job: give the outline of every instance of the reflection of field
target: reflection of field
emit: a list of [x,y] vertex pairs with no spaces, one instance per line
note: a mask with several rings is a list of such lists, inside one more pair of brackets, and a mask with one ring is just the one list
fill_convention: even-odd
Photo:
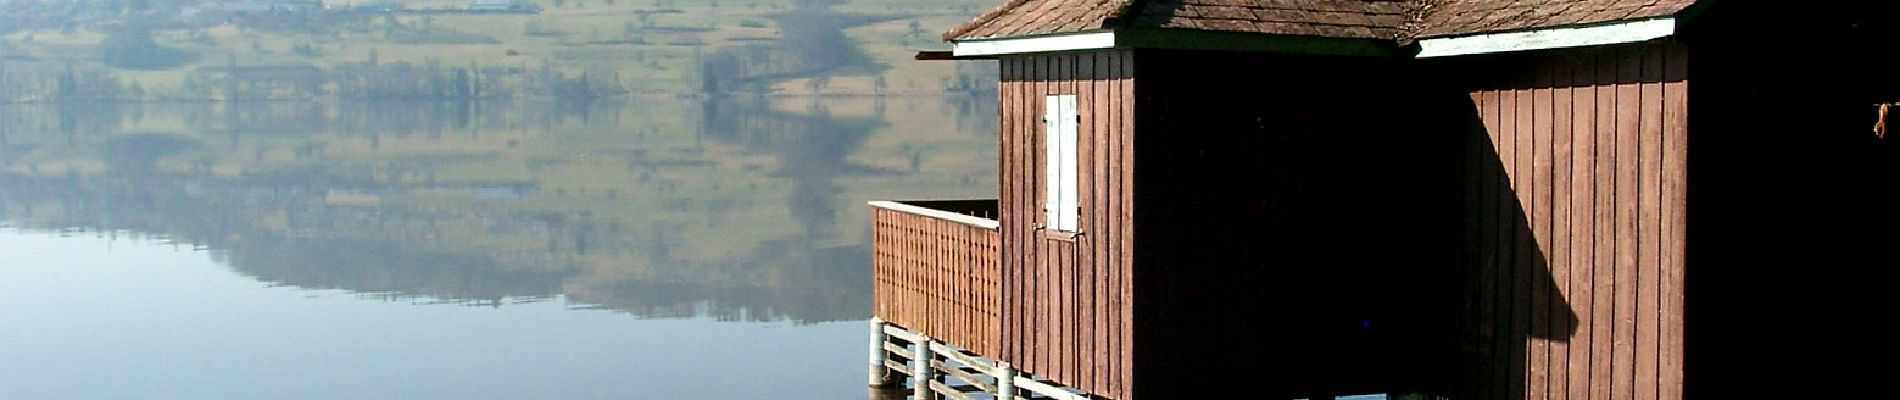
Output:
[[[65,112],[81,122],[61,123],[56,107],[0,107],[0,115],[24,123],[0,130],[0,218],[23,226],[128,229],[180,238],[243,255],[232,260],[268,260],[277,270],[237,262],[236,268],[288,284],[388,292],[394,281],[430,282],[408,294],[481,300],[475,293],[566,295],[577,300],[651,316],[675,316],[710,305],[712,314],[814,321],[856,318],[868,302],[868,216],[863,201],[897,196],[991,197],[995,178],[992,135],[964,132],[995,114],[991,111],[958,112],[942,98],[915,98],[884,103],[724,104],[713,107],[684,102],[644,102],[567,107],[498,104],[460,119],[296,103],[246,109],[209,105]],[[509,273],[557,278],[556,289],[506,290]],[[190,143],[165,149],[123,145],[136,138]],[[324,262],[333,256],[342,260],[405,259],[405,263]],[[281,270],[297,263],[270,257],[305,257],[305,270]],[[465,267],[457,258],[495,263]],[[324,283],[325,268],[341,269]]]

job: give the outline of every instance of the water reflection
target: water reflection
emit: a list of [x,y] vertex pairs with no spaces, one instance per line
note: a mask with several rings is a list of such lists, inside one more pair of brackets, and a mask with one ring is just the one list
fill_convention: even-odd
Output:
[[890,101],[643,101],[579,103],[280,103],[0,106],[0,221],[22,228],[141,232],[210,249],[215,259],[258,281],[305,288],[346,290],[389,299],[440,301],[497,307],[561,295],[583,308],[611,309],[644,317],[715,317],[721,320],[823,322],[865,318],[870,309],[868,214],[859,208],[865,199],[896,197],[979,197],[993,195],[993,103],[904,98]]

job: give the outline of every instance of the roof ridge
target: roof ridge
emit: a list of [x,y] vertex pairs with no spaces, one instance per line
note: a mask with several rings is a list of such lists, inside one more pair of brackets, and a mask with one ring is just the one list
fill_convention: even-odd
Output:
[[971,21],[953,28],[942,35],[942,39],[946,41],[955,41],[960,37],[974,30],[991,22],[1012,10],[1017,9],[1030,0],[1011,0],[981,15]]
[[1123,2],[1115,10],[1104,19],[1104,27],[1124,28],[1130,26],[1133,22],[1133,18],[1127,18],[1134,13],[1148,0],[1116,0]]
[[1425,28],[1425,21],[1444,6],[1457,0],[1409,0],[1406,5],[1407,22],[1399,27],[1398,37],[1393,38],[1400,46],[1408,45],[1415,41]]

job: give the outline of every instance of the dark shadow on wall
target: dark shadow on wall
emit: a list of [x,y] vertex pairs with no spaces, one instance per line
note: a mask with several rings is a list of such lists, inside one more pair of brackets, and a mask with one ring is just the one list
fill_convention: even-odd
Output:
[[1139,56],[1138,184],[1136,303],[1137,314],[1137,397],[1187,393],[1210,382],[1248,382],[1250,397],[1308,398],[1371,393],[1456,393],[1458,398],[1520,399],[1533,371],[1527,353],[1571,338],[1577,317],[1552,273],[1518,194],[1505,177],[1506,163],[1494,149],[1468,97],[1452,88],[1420,87],[1393,62],[1361,59],[1302,59],[1264,55],[1143,51]]
[[1578,334],[1579,313],[1566,294],[1571,293],[1569,273],[1589,273],[1589,269],[1560,271],[1553,269],[1550,223],[1548,213],[1531,213],[1524,201],[1536,199],[1528,186],[1512,184],[1512,176],[1532,175],[1531,157],[1501,153],[1498,149],[1516,147],[1517,151],[1527,151],[1534,147],[1499,138],[1499,132],[1488,132],[1475,104],[1460,90],[1428,90],[1433,98],[1423,104],[1446,105],[1430,112],[1456,119],[1433,121],[1459,140],[1457,167],[1451,215],[1457,215],[1457,221],[1434,221],[1452,240],[1446,277],[1440,282],[1450,295],[1449,303],[1426,315],[1451,316],[1447,321],[1418,321],[1419,325],[1447,333],[1427,356],[1438,363],[1434,371],[1425,372],[1419,390],[1455,399],[1524,399],[1528,392],[1552,384],[1551,371],[1564,369],[1547,363],[1553,357],[1532,355],[1560,350]]

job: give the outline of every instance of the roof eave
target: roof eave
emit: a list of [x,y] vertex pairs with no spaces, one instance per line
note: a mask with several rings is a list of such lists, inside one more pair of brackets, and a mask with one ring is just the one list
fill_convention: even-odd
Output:
[[1118,38],[1115,30],[1102,29],[1097,30],[1052,34],[990,38],[968,38],[952,41],[952,54],[956,57],[988,57],[1005,55],[1109,49],[1116,47]]
[[1432,58],[1582,47],[1634,43],[1669,37],[1677,34],[1678,22],[1674,15],[1653,18],[1586,25],[1577,25],[1522,31],[1425,38],[1416,41],[1419,51],[1416,58]]
[[1103,29],[1066,33],[990,38],[968,38],[952,42],[954,57],[990,57],[1006,55],[1101,50],[1121,48],[1265,52],[1323,55],[1398,57],[1409,55],[1389,39],[1365,38],[1335,38],[1307,36],[1158,28],[1131,28],[1127,29]]

